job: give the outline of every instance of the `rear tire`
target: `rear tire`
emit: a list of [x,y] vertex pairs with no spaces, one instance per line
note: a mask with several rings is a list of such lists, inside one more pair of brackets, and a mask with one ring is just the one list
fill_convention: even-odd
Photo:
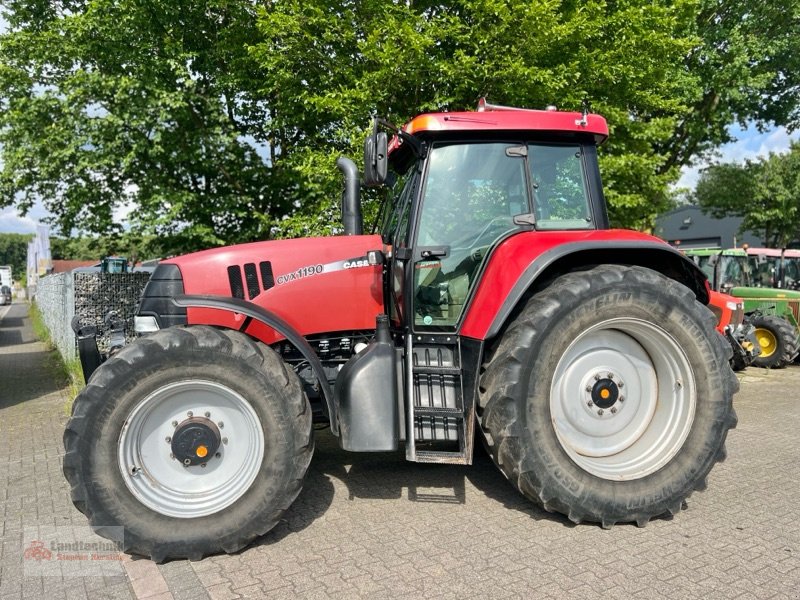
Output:
[[638,267],[605,265],[559,277],[546,288],[529,299],[503,333],[486,364],[480,385],[480,421],[487,447],[496,465],[523,494],[551,512],[561,512],[574,522],[591,521],[609,527],[618,522],[634,521],[640,526],[659,515],[678,512],[691,492],[705,488],[707,475],[715,463],[725,459],[724,444],[728,430],[737,423],[731,400],[739,385],[728,364],[732,349],[714,329],[714,314],[697,302],[689,289],[653,271]]
[[[313,452],[311,411],[298,378],[272,349],[237,331],[197,326],[168,328],[132,343],[101,366],[75,401],[64,436],[64,473],[70,484],[73,504],[84,513],[100,535],[112,536],[112,526],[124,526],[123,550],[160,561],[173,558],[199,559],[208,554],[236,551],[274,527],[299,493]],[[193,440],[198,431],[212,441],[186,454],[172,441]]]
[[798,353],[798,341],[796,329],[786,320],[774,315],[761,315],[753,319],[756,338],[761,348],[761,354],[752,362],[755,366],[763,368],[783,368],[792,363]]

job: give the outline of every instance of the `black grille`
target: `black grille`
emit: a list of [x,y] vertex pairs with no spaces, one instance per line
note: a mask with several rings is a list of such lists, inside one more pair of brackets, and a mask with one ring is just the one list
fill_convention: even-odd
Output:
[[269,289],[275,285],[271,262],[267,261],[260,262],[261,277],[263,285],[265,291]]
[[260,291],[256,267],[255,263],[248,263],[244,265],[245,277],[248,291],[249,299],[252,299],[259,295]]
[[232,297],[244,299],[244,288],[240,266],[236,265],[232,265],[227,268]]
[[187,308],[176,306],[171,300],[176,296],[184,294],[182,275],[178,266],[174,264],[167,264],[161,263],[156,267],[143,291],[137,314],[144,316],[151,316],[155,317],[160,328],[186,324],[187,316]]

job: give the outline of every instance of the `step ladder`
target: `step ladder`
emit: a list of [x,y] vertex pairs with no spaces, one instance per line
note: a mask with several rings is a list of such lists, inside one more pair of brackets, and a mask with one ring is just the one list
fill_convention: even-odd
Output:
[[465,402],[459,337],[452,335],[410,335],[406,336],[404,366],[405,371],[406,441],[406,457],[408,461],[430,463],[471,464],[474,435],[474,401],[470,397]]

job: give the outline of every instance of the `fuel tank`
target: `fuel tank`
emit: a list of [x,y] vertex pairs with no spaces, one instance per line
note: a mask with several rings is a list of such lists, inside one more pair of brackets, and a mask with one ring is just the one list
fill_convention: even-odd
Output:
[[[207,250],[162,261],[178,267],[185,294],[218,295],[248,300],[276,314],[303,336],[331,332],[375,329],[375,316],[383,311],[382,265],[369,265],[366,252],[383,248],[379,235],[358,235],[257,242]],[[186,318],[188,324],[207,324],[239,329],[245,324],[245,316],[219,310],[189,307]],[[251,335],[267,343],[272,343],[281,339],[277,333],[260,323],[252,321],[245,329]]]

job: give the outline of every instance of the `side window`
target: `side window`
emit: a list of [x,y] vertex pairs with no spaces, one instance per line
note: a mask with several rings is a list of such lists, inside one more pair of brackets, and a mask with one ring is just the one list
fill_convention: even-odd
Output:
[[385,220],[381,227],[381,234],[385,243],[396,244],[398,233],[404,229],[403,241],[407,241],[408,219],[413,191],[417,178],[417,171],[416,167],[411,167],[406,174],[397,180],[391,192],[392,196]]
[[584,229],[595,228],[592,222],[581,150],[579,145],[551,145],[529,144],[529,162],[534,198],[534,212],[538,229],[548,230],[555,229]]
[[526,187],[524,152],[519,151],[524,145],[508,143],[466,143],[434,146],[429,156],[427,180],[423,198],[417,238],[418,249],[433,248],[446,254],[414,262],[414,322],[417,327],[452,328],[458,320],[470,291],[475,285],[477,273],[488,251],[497,239],[515,227],[513,216],[529,212]]

